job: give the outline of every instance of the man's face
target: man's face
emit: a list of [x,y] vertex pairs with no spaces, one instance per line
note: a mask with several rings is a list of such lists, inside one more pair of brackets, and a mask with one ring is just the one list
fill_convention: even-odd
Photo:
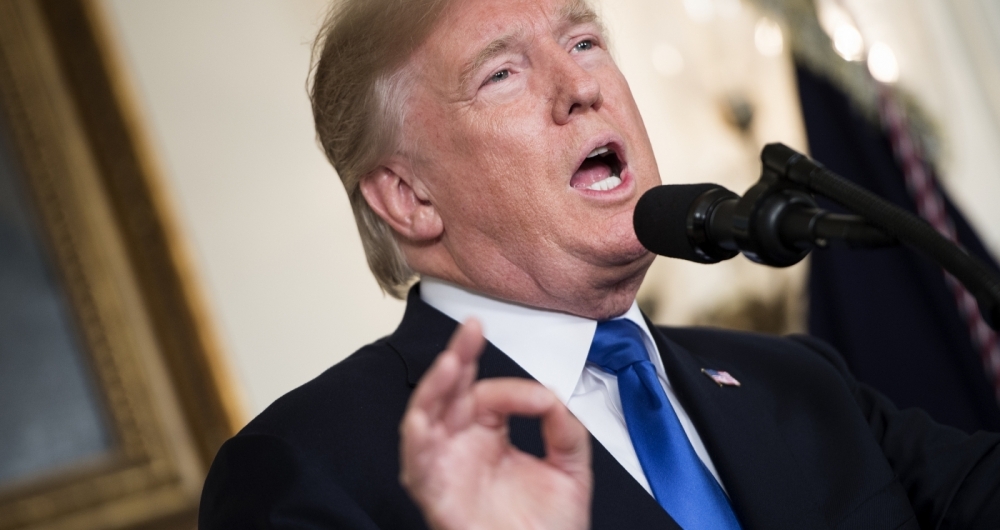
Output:
[[626,310],[652,258],[635,239],[631,214],[641,193],[661,183],[649,141],[628,85],[610,56],[602,29],[587,8],[570,0],[456,0],[408,65],[415,75],[404,133],[407,155],[444,225],[442,240],[458,270],[440,273],[448,279],[491,295],[535,306],[600,317]]

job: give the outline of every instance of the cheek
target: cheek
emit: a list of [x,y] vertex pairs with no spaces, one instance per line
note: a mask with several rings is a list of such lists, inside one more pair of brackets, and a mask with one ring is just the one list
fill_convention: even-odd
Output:
[[501,116],[486,116],[465,127],[456,127],[455,131],[462,131],[456,138],[456,145],[460,153],[457,159],[466,161],[463,178],[470,179],[470,189],[478,195],[470,198],[485,203],[488,198],[495,202],[504,203],[506,207],[515,206],[536,191],[539,183],[539,171],[545,172],[548,163],[547,156],[540,148],[544,142],[536,132],[528,131],[524,120],[511,119]]
[[529,218],[532,210],[531,175],[527,168],[522,165],[523,157],[506,154],[522,152],[522,146],[500,141],[494,135],[488,145],[472,135],[466,135],[455,143],[455,153],[464,153],[450,158],[454,163],[441,165],[435,176],[438,181],[435,194],[447,228],[451,228],[452,234],[463,238],[476,233],[485,235],[491,239],[503,241],[522,236],[530,226]]

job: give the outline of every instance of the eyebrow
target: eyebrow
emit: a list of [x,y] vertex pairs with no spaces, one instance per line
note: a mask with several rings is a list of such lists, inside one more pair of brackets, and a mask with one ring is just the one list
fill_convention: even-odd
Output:
[[521,31],[514,31],[498,38],[492,41],[477,54],[475,58],[466,64],[461,73],[459,86],[463,87],[467,86],[472,76],[486,63],[495,57],[506,52],[511,48],[513,44],[524,33]]
[[[509,51],[515,42],[524,34],[524,30],[516,30],[492,41],[486,46],[470,61],[463,67],[459,78],[461,87],[467,86],[473,75],[486,63],[495,57]],[[598,21],[598,16],[585,0],[571,0],[561,8],[559,13],[560,25],[565,28],[588,23],[594,23]],[[599,29],[604,33],[604,26]]]
[[598,17],[595,12],[585,0],[571,0],[560,9],[560,19],[567,25],[571,26],[596,22],[598,21]]

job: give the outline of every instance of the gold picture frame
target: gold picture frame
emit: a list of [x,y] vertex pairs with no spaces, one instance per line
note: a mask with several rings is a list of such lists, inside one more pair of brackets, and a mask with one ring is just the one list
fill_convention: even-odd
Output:
[[98,4],[85,0],[0,0],[0,113],[6,117],[9,139],[32,202],[52,267],[65,296],[111,432],[112,448],[100,457],[11,483],[0,483],[0,530],[35,528],[70,529],[195,528],[199,491],[216,449],[241,426],[245,418],[198,291],[165,194],[114,53]]

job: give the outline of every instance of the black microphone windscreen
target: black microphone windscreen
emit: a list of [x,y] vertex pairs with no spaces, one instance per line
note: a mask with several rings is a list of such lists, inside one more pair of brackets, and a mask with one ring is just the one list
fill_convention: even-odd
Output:
[[704,263],[704,258],[697,253],[687,234],[687,219],[692,206],[696,199],[709,190],[722,187],[716,184],[703,184],[663,185],[652,188],[641,197],[634,211],[633,222],[636,235],[641,244],[653,253],[669,257]]

